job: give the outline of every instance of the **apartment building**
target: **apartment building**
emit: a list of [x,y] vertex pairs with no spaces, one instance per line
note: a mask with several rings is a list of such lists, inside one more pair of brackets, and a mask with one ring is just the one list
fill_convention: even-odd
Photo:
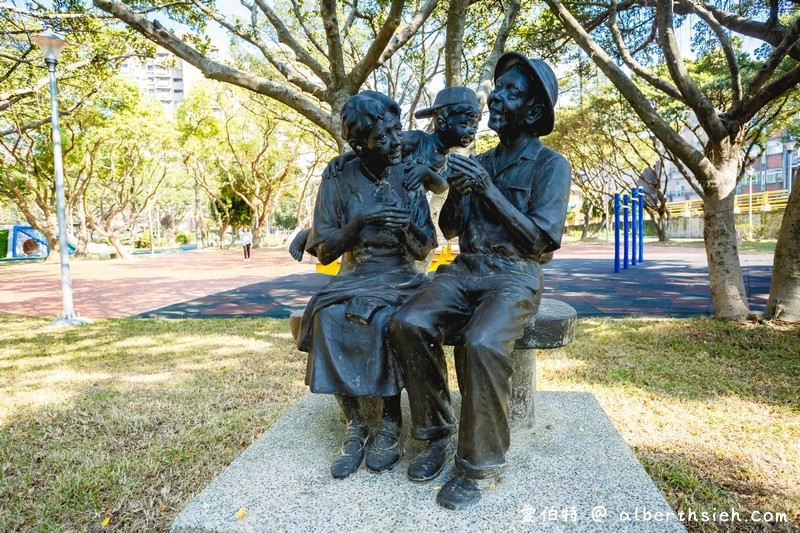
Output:
[[162,103],[169,117],[173,116],[179,105],[183,102],[185,94],[185,84],[184,80],[185,68],[182,60],[163,50],[159,50],[154,58],[149,58],[142,60],[135,58],[130,58],[122,63],[121,72],[134,80],[144,93],[152,97]]
[[750,193],[752,184],[752,193],[789,189],[790,191],[795,173],[800,165],[800,158],[798,157],[797,142],[793,139],[785,142],[781,140],[781,136],[778,134],[769,139],[766,144],[766,149],[756,157],[754,162],[748,169],[745,176],[737,187],[736,194]]
[[[752,181],[752,193],[790,189],[794,175],[800,165],[800,157],[796,148],[800,149],[795,140],[785,141],[781,140],[782,133],[778,133],[767,141],[765,150],[757,156],[736,189],[736,194],[746,194],[751,192],[750,185]],[[667,201],[672,202],[700,199],[698,195],[674,165],[667,163],[668,182],[666,191]]]

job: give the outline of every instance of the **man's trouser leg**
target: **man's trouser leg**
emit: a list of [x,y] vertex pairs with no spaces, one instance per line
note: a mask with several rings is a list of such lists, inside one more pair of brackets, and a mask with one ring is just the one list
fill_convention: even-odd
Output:
[[449,334],[462,328],[468,319],[469,306],[466,301],[465,293],[455,280],[440,277],[435,279],[416,294],[395,314],[390,323],[390,340],[404,372],[404,380],[409,399],[413,425],[412,435],[417,439],[428,440],[440,438],[454,433],[456,422],[449,391],[446,362],[442,350],[443,341]]
[[[512,391],[511,378],[513,371],[511,356],[516,340],[520,338],[535,309],[535,291],[533,287],[512,279],[504,280],[490,277],[485,278],[490,288],[480,290],[479,303],[465,329],[462,341],[456,348],[455,357],[462,402],[456,463],[464,473],[473,478],[483,478],[498,474],[505,467],[510,438],[509,421],[509,403]],[[492,282],[498,286],[491,287]]]

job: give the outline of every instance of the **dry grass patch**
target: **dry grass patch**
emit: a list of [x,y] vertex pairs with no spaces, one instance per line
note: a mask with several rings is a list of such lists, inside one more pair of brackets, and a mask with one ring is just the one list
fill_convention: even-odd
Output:
[[71,329],[52,329],[45,320],[2,317],[0,321],[0,487],[0,531],[26,530],[47,531],[97,530],[108,517],[108,528],[132,531],[166,530],[178,511],[222,469],[303,394],[304,356],[295,350],[285,320],[111,320]]
[[[620,320],[582,319],[575,344],[563,349],[540,353],[539,385],[542,390],[586,390],[594,393],[674,509],[685,512],[720,512],[733,508],[748,520],[752,512],[786,513],[791,524],[738,523],[732,530],[795,529],[800,525],[800,328],[718,322],[710,319],[678,320]],[[699,529],[726,529],[719,522]],[[694,529],[702,524],[687,524]]]

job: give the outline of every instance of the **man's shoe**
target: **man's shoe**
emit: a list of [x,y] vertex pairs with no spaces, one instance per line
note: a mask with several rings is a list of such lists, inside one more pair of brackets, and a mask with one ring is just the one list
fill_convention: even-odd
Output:
[[439,474],[449,459],[454,455],[455,447],[455,442],[453,436],[448,436],[429,441],[426,447],[413,459],[408,468],[407,475],[410,480],[419,482],[431,480]]
[[334,479],[344,479],[350,476],[356,472],[364,460],[368,431],[366,427],[348,428],[348,435],[341,448],[339,457],[334,460],[331,465],[331,474]]
[[439,490],[436,500],[439,505],[450,510],[461,510],[465,508],[476,504],[480,501],[482,493],[487,492],[495,485],[496,481],[495,477],[484,479],[476,479],[460,474],[451,479]]
[[375,473],[381,473],[391,470],[397,463],[403,455],[403,449],[401,437],[401,426],[393,421],[384,418],[379,429],[375,434],[367,449],[366,456],[366,465],[369,470]]

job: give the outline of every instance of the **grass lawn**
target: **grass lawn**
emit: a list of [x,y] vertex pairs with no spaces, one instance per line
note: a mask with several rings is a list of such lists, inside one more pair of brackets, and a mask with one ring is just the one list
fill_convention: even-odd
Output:
[[[306,392],[303,383],[305,357],[293,347],[287,320],[249,319],[164,321],[131,319],[101,321],[74,329],[51,329],[43,319],[0,316],[0,531],[76,531],[109,529],[133,531],[167,530],[177,512],[221,470]],[[689,512],[735,510],[748,519],[752,511],[786,513],[789,523],[778,527],[787,531],[800,525],[800,328],[716,322],[712,320],[619,320],[585,319],[580,322],[577,342],[565,349],[540,352],[539,385],[542,390],[582,390],[594,392],[618,428],[674,509]],[[763,524],[739,523],[735,530],[760,530]]]

